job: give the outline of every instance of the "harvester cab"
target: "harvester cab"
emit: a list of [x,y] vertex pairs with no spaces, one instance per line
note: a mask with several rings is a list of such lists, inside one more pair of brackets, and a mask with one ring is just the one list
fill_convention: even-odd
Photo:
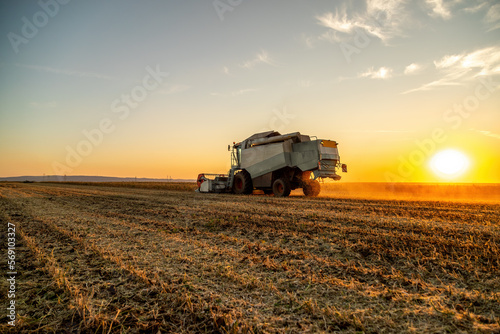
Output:
[[338,168],[347,173],[347,166],[340,163],[340,157],[338,151],[338,143],[331,140],[319,139],[296,132],[282,135],[274,130],[255,134],[241,142],[227,146],[231,153],[231,167],[228,174],[198,174],[197,184],[199,192],[232,192],[236,194],[251,194],[255,188],[279,197],[288,196],[293,189],[302,188],[305,196],[318,196],[321,187],[318,181],[324,178],[330,178],[337,181],[342,177],[336,173]]

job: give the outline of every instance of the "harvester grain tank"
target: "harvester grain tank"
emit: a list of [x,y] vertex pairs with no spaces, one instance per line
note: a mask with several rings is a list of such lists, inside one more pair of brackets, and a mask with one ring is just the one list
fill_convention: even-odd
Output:
[[251,194],[254,189],[262,190],[267,194],[274,193],[275,196],[284,197],[289,195],[292,189],[302,188],[305,196],[318,196],[321,187],[318,180],[325,178],[330,178],[334,180],[340,180],[341,176],[337,174],[338,168],[347,173],[347,168],[345,164],[341,164],[338,149],[338,143],[332,140],[318,139],[314,136],[302,135],[298,132],[291,133],[282,135],[274,130],[255,134],[241,142],[228,146],[228,150],[231,151],[231,168],[227,174],[209,174],[203,173],[198,175],[197,183],[199,192],[232,192],[236,194]]

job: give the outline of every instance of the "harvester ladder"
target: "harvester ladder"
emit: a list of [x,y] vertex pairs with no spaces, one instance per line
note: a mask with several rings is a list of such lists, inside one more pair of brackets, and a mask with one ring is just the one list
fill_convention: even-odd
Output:
[[233,185],[235,170],[236,170],[235,168],[231,168],[229,172],[227,184],[229,189],[231,189]]

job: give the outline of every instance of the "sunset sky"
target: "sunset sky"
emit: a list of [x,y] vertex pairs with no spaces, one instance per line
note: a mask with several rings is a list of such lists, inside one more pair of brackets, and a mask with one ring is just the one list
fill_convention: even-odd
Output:
[[[342,162],[348,164],[349,171],[341,181],[468,182],[500,182],[500,3],[496,1],[437,0],[417,1],[309,1],[301,0],[273,1],[224,0],[206,1],[95,1],[42,0],[38,1],[3,1],[0,6],[0,177],[45,174],[193,178],[200,172],[227,172],[230,162],[226,144],[243,140],[254,133],[272,129],[285,133],[296,131],[338,141]],[[460,174],[445,177],[435,170],[432,161],[436,154],[450,149],[460,152],[467,162]]]

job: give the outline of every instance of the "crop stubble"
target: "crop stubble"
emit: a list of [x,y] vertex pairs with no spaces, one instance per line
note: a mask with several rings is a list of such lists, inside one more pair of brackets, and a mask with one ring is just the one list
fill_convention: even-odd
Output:
[[[500,204],[368,200],[356,199],[255,196],[199,194],[188,191],[66,184],[24,184],[0,183],[1,218],[17,225],[21,244],[18,329],[27,331],[42,328],[47,331],[138,332],[142,331],[201,332],[395,332],[498,332],[500,312]],[[7,318],[3,316],[1,326],[6,329]]]

